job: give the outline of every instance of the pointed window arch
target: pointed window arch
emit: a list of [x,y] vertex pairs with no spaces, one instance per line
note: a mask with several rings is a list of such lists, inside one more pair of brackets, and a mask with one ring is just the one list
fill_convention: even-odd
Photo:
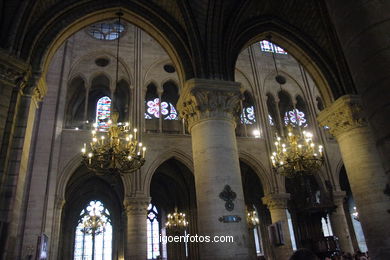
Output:
[[74,256],[73,260],[97,259],[106,260],[112,260],[112,227],[110,214],[108,210],[101,201],[94,200],[89,202],[85,208],[80,213],[77,227],[75,232],[74,251]]
[[158,211],[155,205],[149,204],[148,208],[147,223],[147,259],[157,259],[160,255],[160,246],[159,239],[160,231],[160,227],[158,219]]

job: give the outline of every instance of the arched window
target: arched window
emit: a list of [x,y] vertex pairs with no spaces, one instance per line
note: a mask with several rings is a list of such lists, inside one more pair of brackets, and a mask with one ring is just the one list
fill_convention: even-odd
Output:
[[272,52],[280,54],[287,54],[287,52],[283,49],[277,45],[273,43],[266,40],[262,40],[264,41],[260,41],[260,43],[261,51],[266,52]]
[[78,224],[75,233],[74,260],[79,260],[92,259],[111,260],[112,258],[112,228],[110,214],[101,201],[91,201],[80,213]]
[[163,86],[163,90],[164,90],[161,98],[162,102],[161,103],[161,114],[163,115],[163,119],[166,120],[179,120],[178,115],[176,110],[175,107],[177,103],[179,97],[178,94],[178,90],[176,85],[172,82],[168,81]]
[[292,109],[294,110],[287,111],[285,112],[284,121],[285,125],[289,125],[289,124],[294,126],[296,125],[300,126],[307,127],[306,119],[305,114],[304,112],[300,111],[297,109]]
[[114,40],[121,36],[125,30],[125,26],[117,21],[110,22],[106,21],[107,22],[98,23],[94,24],[89,27],[88,27],[87,31],[90,35],[96,39],[101,40]]
[[111,100],[108,96],[104,96],[98,100],[96,107],[96,121],[97,127],[100,131],[104,131],[108,129],[109,125],[108,121],[110,120],[111,108]]
[[241,124],[251,125],[255,123],[256,121],[255,117],[255,113],[254,102],[251,95],[248,91],[245,91],[244,94],[243,109],[241,114],[240,119]]
[[158,213],[157,209],[154,205],[150,204],[149,205],[148,209],[147,222],[147,259],[158,259],[156,258],[160,256],[160,246],[159,239],[160,231],[158,217]]

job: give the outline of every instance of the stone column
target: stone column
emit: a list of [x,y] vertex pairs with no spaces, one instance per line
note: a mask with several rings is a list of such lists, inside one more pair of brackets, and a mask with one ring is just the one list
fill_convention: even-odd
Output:
[[[215,236],[219,235],[234,236],[234,243],[200,243],[200,259],[205,260],[251,259],[249,251],[249,243],[245,209],[235,132],[235,121],[239,113],[239,102],[241,98],[240,84],[234,82],[200,79],[192,79],[187,81],[179,99],[178,108],[181,116],[187,120],[192,139],[198,218],[198,225],[199,235]],[[236,216],[240,218],[240,222],[233,222],[225,223],[219,219],[225,216]],[[226,192],[225,196],[220,196],[227,184],[232,189]]]
[[344,210],[344,206],[345,192],[342,191],[338,192],[334,192],[333,195],[334,202],[337,208],[335,212],[331,213],[330,218],[333,234],[338,237],[340,247],[343,252],[348,252],[353,253],[354,249],[352,244],[351,237],[347,222],[346,215]]
[[125,255],[127,260],[143,260],[147,259],[147,224],[146,220],[147,216],[147,209],[150,202],[150,197],[127,197],[124,202],[127,218],[127,226],[125,250]]
[[318,119],[321,125],[330,127],[330,133],[335,136],[339,144],[341,153],[357,208],[370,255],[371,259],[390,259],[390,238],[389,234],[390,228],[390,216],[388,212],[390,205],[390,197],[384,194],[383,188],[387,180],[374,140],[372,133],[363,114],[363,110],[360,97],[355,95],[347,95],[341,97],[319,114]]
[[281,193],[277,194],[269,194],[262,199],[264,204],[267,205],[270,212],[272,223],[280,222],[282,226],[282,229],[284,241],[284,245],[275,245],[271,240],[271,246],[275,256],[275,260],[285,260],[289,259],[293,252],[288,224],[288,217],[286,212],[287,208],[287,203],[290,197],[290,195],[286,193]]

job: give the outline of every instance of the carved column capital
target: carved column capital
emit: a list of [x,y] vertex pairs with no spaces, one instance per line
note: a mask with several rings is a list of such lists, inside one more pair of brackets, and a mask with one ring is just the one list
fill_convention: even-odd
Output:
[[286,209],[287,207],[287,203],[290,198],[290,194],[286,193],[278,193],[276,194],[269,194],[262,198],[263,203],[267,206],[269,210],[278,209]]
[[367,122],[364,114],[361,100],[359,95],[346,95],[339,98],[329,107],[320,112],[318,116],[318,120],[321,126],[328,126],[330,133],[336,137],[353,129],[366,126]]
[[240,112],[240,101],[242,97],[240,84],[236,82],[216,80],[196,79],[191,79],[186,82],[178,103],[178,108],[181,117],[187,121],[189,130],[190,131],[193,125],[203,120],[212,119],[221,119],[235,121]]
[[149,197],[129,197],[124,200],[124,207],[127,214],[128,215],[146,215],[147,211],[151,198]]

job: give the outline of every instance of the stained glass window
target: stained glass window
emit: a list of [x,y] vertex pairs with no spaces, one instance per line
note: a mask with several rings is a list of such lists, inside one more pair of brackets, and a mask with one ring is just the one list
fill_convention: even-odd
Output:
[[159,237],[160,233],[159,224],[157,217],[158,213],[157,209],[154,205],[150,204],[149,205],[148,209],[147,222],[147,259],[157,259],[160,255],[160,250]]
[[241,124],[251,125],[255,123],[256,122],[255,117],[255,115],[254,106],[250,106],[248,107],[244,107],[240,117]]
[[290,111],[285,112],[284,121],[285,125],[286,125],[290,124],[294,126],[295,125],[306,127],[307,127],[307,125],[306,120],[304,112],[298,110],[298,109],[294,109]]
[[104,96],[98,100],[96,108],[96,119],[97,127],[100,131],[104,131],[108,129],[111,110],[111,100],[108,96]]
[[87,31],[93,37],[99,40],[114,40],[118,38],[124,31],[126,27],[122,24],[121,24],[116,21],[112,22],[107,22],[97,23],[90,26]]
[[272,43],[266,40],[262,40],[264,41],[260,41],[260,45],[261,51],[266,52],[272,52],[280,54],[287,54],[287,52],[283,49],[275,44]]
[[[152,100],[150,100],[146,102],[146,106],[145,119],[149,119],[158,118],[160,117],[160,100],[159,98],[155,98]],[[161,113],[162,115],[164,120],[179,120],[178,115],[176,110],[173,104],[172,103],[163,101],[162,103],[161,101]]]
[[[76,228],[75,235],[74,260],[80,260],[93,259],[91,258],[102,260],[112,260],[112,228],[110,215],[109,211],[105,207],[101,201],[91,201],[80,213],[78,224]],[[95,223],[92,227],[91,223]]]

